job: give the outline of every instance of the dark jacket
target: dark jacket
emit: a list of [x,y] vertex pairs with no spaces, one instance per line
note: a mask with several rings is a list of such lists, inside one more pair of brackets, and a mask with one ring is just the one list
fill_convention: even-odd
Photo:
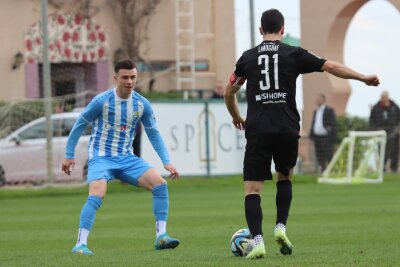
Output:
[[[333,143],[336,142],[337,136],[337,126],[336,117],[334,109],[331,108],[327,106],[326,105],[323,114],[323,125],[324,127],[327,131],[327,136],[329,136]],[[313,114],[313,118],[311,127],[310,132],[310,137],[312,140],[316,136],[314,132],[314,128],[316,113],[316,109]]]
[[371,130],[385,130],[390,133],[395,130],[400,123],[400,110],[398,106],[390,99],[390,104],[388,107],[381,105],[380,102],[373,106],[371,112],[369,121]]

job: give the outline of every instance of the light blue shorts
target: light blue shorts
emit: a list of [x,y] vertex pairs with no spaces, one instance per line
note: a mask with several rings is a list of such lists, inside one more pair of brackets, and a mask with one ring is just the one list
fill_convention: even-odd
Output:
[[89,184],[92,181],[102,179],[107,179],[107,182],[113,179],[117,179],[135,186],[138,186],[138,179],[148,170],[153,167],[153,166],[148,163],[135,155],[128,154],[130,155],[111,157],[95,157],[89,160],[88,167],[87,183]]

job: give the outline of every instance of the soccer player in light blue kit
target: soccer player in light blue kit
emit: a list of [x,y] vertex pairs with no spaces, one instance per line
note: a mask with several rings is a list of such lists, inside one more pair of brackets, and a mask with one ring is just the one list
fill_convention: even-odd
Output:
[[132,149],[132,142],[134,138],[135,129],[142,121],[150,141],[163,163],[165,169],[170,172],[169,178],[174,179],[180,177],[177,169],[171,164],[167,149],[157,128],[155,119],[151,105],[148,100],[134,91],[134,87],[137,79],[137,70],[134,62],[130,60],[124,60],[116,63],[114,67],[115,73],[116,88],[108,90],[94,97],[76,121],[68,138],[65,158],[62,164],[62,171],[69,175],[75,165],[74,151],[80,136],[87,125],[92,123],[92,131],[89,143],[89,157],[87,181],[89,185],[89,195],[81,211],[77,243],[71,252],[79,254],[94,254],[87,246],[87,239],[93,225],[97,211],[101,206],[107,190],[107,184],[111,179],[115,178],[132,185],[141,187],[151,191],[153,196],[153,210],[156,222],[156,234],[155,249],[170,249],[179,246],[179,240],[170,237],[166,231],[169,204],[167,183],[157,170],[144,160],[134,155]]

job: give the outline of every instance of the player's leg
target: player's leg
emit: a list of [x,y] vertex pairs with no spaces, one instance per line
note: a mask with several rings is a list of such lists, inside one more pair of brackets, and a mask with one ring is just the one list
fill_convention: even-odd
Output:
[[174,248],[179,245],[179,241],[169,236],[166,231],[169,208],[168,185],[165,179],[161,177],[157,170],[145,161],[142,159],[134,155],[130,155],[121,160],[121,164],[126,166],[118,175],[119,179],[132,185],[141,187],[152,192],[153,198],[153,211],[156,222],[156,243],[155,248],[158,249]]
[[97,210],[101,207],[103,199],[105,196],[107,189],[107,183],[115,174],[111,171],[114,167],[114,163],[110,160],[102,158],[94,158],[89,161],[87,181],[89,185],[89,195],[85,203],[82,208],[81,212],[80,219],[77,242],[75,246],[72,251],[73,253],[84,254],[93,254],[87,247],[87,240],[95,220]]
[[275,239],[279,246],[280,252],[284,255],[288,255],[292,254],[293,246],[289,240],[286,235],[286,225],[292,199],[292,189],[291,178],[292,170],[291,168],[289,176],[285,175],[281,173],[277,172],[277,181],[276,185],[277,189],[276,198],[276,203],[277,213],[276,224],[274,232]]
[[151,168],[144,173],[139,179],[138,182],[139,186],[148,190],[152,192],[153,198],[153,212],[155,217],[156,223],[156,234],[155,249],[159,250],[162,249],[172,249],[178,246],[180,242],[176,239],[169,236],[166,230],[169,208],[168,184],[165,179],[161,177],[161,176],[155,168]]
[[93,254],[91,250],[87,246],[87,240],[95,220],[97,210],[99,209],[102,204],[102,200],[106,194],[107,186],[107,179],[101,179],[90,182],[89,187],[89,195],[85,203],[82,208],[80,217],[80,221],[79,225],[77,242],[75,246],[72,251],[73,253],[82,254]]
[[293,134],[281,134],[276,136],[274,144],[273,155],[276,171],[276,185],[277,189],[276,198],[276,207],[277,211],[276,224],[274,232],[275,238],[280,248],[280,252],[284,255],[292,254],[293,247],[286,235],[286,226],[292,199],[292,185],[291,180],[293,168],[296,164],[298,153],[298,136]]
[[260,258],[265,255],[265,249],[263,237],[262,226],[263,215],[261,205],[261,194],[263,186],[263,181],[244,181],[245,193],[245,215],[248,227],[251,234],[252,234],[255,246],[251,252],[246,257],[250,259]]
[[252,259],[264,257],[265,253],[265,248],[263,239],[262,224],[263,216],[261,204],[261,196],[264,180],[272,179],[272,175],[270,171],[271,159],[270,146],[268,138],[268,135],[259,135],[250,137],[247,139],[244,163],[244,172],[245,202],[245,216],[249,230],[253,237],[255,244],[254,249],[245,258]]
[[399,152],[398,154],[399,148],[399,134],[392,134],[394,133],[390,134],[387,143],[390,143],[389,148],[390,166],[390,171],[393,173],[397,173],[398,167],[398,158]]
[[317,159],[318,167],[318,172],[321,171],[321,173],[324,169],[323,154],[325,148],[321,140],[321,137],[317,136],[314,139],[315,154]]

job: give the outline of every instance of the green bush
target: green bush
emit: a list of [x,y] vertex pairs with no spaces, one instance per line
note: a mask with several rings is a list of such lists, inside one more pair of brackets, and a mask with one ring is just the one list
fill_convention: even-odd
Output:
[[339,144],[342,140],[344,137],[348,136],[348,131],[367,131],[369,127],[369,123],[367,119],[366,118],[362,118],[355,116],[343,115],[345,116],[338,116],[337,118],[338,132],[338,136],[337,143]]

